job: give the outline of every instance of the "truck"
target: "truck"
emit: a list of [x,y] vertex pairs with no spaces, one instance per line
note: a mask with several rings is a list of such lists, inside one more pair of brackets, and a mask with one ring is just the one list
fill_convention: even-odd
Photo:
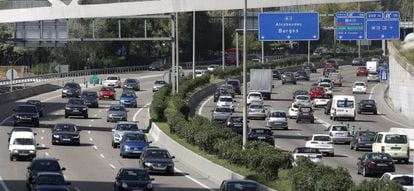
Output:
[[270,100],[271,98],[272,91],[273,85],[273,81],[272,70],[270,69],[250,69],[250,91],[253,92],[260,92],[265,100]]
[[376,73],[379,68],[379,62],[377,61],[367,61],[366,63],[366,67],[369,72],[373,72],[375,71]]

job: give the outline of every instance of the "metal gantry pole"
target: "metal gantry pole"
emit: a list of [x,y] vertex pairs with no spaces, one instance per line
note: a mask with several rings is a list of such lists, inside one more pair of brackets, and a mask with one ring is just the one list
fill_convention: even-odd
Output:
[[310,54],[311,50],[310,45],[310,40],[308,40],[308,54],[307,58],[308,56],[307,61],[308,65],[310,62]]
[[222,11],[222,16],[221,20],[222,28],[222,68],[224,71],[225,63],[225,36],[224,21],[224,11]]
[[176,41],[175,32],[175,25],[174,16],[172,13],[171,18],[171,37],[172,35],[171,44],[171,61],[172,67],[171,65],[170,80],[171,80],[170,82],[172,86],[172,95],[176,94],[175,93],[175,78],[176,80],[175,73],[176,75],[175,68],[175,39]]
[[[263,65],[264,61],[264,41],[261,41],[261,62]],[[261,8],[261,12],[263,12],[263,8]]]
[[244,19],[243,23],[243,102],[242,100],[243,108],[243,149],[245,149],[245,146],[247,142],[247,95],[247,69],[246,65],[247,51],[246,33],[247,33],[246,29],[247,21],[247,0],[244,0],[244,6],[243,15]]
[[175,32],[176,38],[175,37],[176,41],[176,53],[175,51],[176,55],[176,65],[175,63],[176,69],[176,91],[178,94],[179,88],[179,75],[180,77],[179,70],[179,41],[178,24],[178,12],[176,12],[175,26],[176,34]]
[[193,45],[192,56],[193,57],[192,60],[193,58],[192,63],[193,61],[192,66],[193,64],[192,69],[192,76],[194,80],[195,78],[195,52],[196,48],[195,43],[195,33],[196,31],[195,26],[196,20],[195,22],[196,16],[195,17],[196,12],[194,10],[193,13],[193,37],[192,35],[193,39],[193,43],[192,41]]
[[239,67],[240,60],[239,59],[239,55],[240,57],[239,52],[239,35],[237,30],[236,32],[236,66]]

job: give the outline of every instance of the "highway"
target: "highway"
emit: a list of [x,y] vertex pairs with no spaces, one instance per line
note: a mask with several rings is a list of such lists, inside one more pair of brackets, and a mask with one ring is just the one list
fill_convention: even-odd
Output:
[[[122,159],[119,155],[119,149],[113,149],[111,146],[111,130],[116,123],[106,123],[106,108],[111,104],[117,104],[118,101],[100,101],[100,108],[89,108],[89,119],[72,117],[68,119],[64,119],[64,109],[67,99],[61,99],[61,90],[55,91],[0,106],[1,111],[0,116],[0,138],[1,142],[0,149],[1,154],[0,157],[0,191],[20,191],[25,190],[26,173],[29,162],[25,161],[10,161],[7,146],[7,134],[14,125],[11,118],[12,110],[19,102],[23,102],[28,99],[39,99],[45,104],[45,117],[41,118],[40,127],[32,129],[37,133],[37,142],[39,145],[37,156],[44,156],[58,158],[61,166],[67,168],[64,172],[66,179],[72,183],[71,190],[80,191],[100,191],[113,190],[113,184],[116,174],[121,167],[137,167],[138,163],[136,158],[128,159]],[[175,162],[176,172],[175,176],[151,175],[155,179],[153,183],[155,190],[164,191],[190,191],[213,190],[218,186],[185,165],[189,161],[185,161],[184,156],[176,156]],[[141,91],[137,92],[138,98],[138,108],[128,108],[128,120],[139,121],[140,128],[147,128],[149,119],[149,105],[152,99],[152,87],[154,80],[162,78],[163,72],[142,72],[138,74],[130,74],[120,75],[122,81],[127,77],[136,78],[140,80],[141,84]],[[75,123],[81,130],[81,146],[63,146],[51,144],[51,128],[54,124],[63,122]],[[97,91],[100,86],[90,86],[86,89]],[[123,90],[117,88],[117,96],[118,98]],[[174,155],[174,151],[170,152]]]
[[[355,94],[357,104],[362,99],[371,98],[376,100],[379,113],[378,115],[357,115],[355,122],[349,121],[343,121],[344,125],[349,123],[351,130],[353,125],[357,128],[368,129],[374,131],[387,131],[392,127],[401,127],[405,128],[410,127],[410,122],[405,119],[401,116],[393,112],[385,103],[383,96],[385,85],[380,83],[369,82],[368,85],[367,94]],[[305,146],[305,138],[313,134],[320,133],[325,134],[324,128],[334,123],[329,117],[323,113],[323,108],[317,108],[314,114],[318,120],[313,124],[297,124],[294,119],[289,119],[289,130],[274,130],[275,146],[283,150],[291,151],[296,147]],[[298,81],[298,85],[282,85],[280,81],[273,81],[275,86],[272,95],[272,100],[265,101],[265,106],[269,108],[285,110],[287,112],[289,107],[292,102],[292,93],[296,90],[309,90],[313,82],[323,75],[320,69],[317,73],[311,74],[311,81]],[[357,160],[365,151],[360,151],[350,150],[349,145],[339,144],[335,144],[335,157],[324,157],[323,160],[325,165],[336,167],[340,166],[348,169],[354,181],[359,182],[365,179],[361,175],[357,175],[357,170],[356,166]],[[340,70],[344,76],[343,87],[334,87],[334,95],[352,95],[352,83],[359,80],[366,81],[366,77],[356,77],[355,74],[357,67],[347,66],[340,66]],[[211,118],[211,111],[216,105],[211,96],[204,100],[197,109],[197,113],[209,118]],[[396,164],[396,172],[407,173],[412,173],[413,167],[411,161],[410,164]],[[265,120],[250,120],[249,126],[255,127],[266,126]],[[242,111],[241,104],[241,95],[236,95],[236,110],[240,115]],[[337,121],[335,123],[342,123]]]

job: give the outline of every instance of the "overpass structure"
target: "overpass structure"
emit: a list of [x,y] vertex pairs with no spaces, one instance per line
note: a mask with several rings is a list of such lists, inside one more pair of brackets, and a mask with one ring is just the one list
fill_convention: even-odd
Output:
[[[243,9],[244,5],[244,0],[210,0],[206,1],[196,0],[150,0],[131,2],[126,2],[98,4],[79,4],[79,0],[74,0],[68,4],[66,4],[59,0],[48,0],[52,6],[46,7],[23,8],[0,10],[0,23],[8,23],[32,21],[77,18],[95,18],[118,17],[141,15],[162,14],[180,12],[207,11],[224,10]],[[260,8],[279,7],[316,4],[341,3],[366,2],[377,1],[379,0],[286,0],[282,1],[274,0],[250,0],[247,4],[247,8]]]

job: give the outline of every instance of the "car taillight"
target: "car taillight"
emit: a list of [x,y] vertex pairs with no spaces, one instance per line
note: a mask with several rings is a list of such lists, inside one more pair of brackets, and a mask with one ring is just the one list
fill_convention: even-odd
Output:
[[407,147],[407,155],[409,158],[410,154],[410,149],[411,148]]
[[227,122],[227,126],[231,126],[231,122]]
[[368,162],[367,166],[370,167],[372,167],[376,165],[376,163],[371,161],[372,162]]
[[385,146],[381,146],[381,152],[385,152]]

